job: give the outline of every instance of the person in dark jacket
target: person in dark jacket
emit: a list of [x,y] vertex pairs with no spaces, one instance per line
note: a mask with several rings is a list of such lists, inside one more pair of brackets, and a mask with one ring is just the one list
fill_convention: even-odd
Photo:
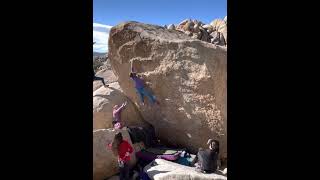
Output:
[[[109,87],[109,85],[106,85],[104,79],[104,78],[96,76],[94,70],[93,71],[93,81],[97,81],[98,80],[102,82],[104,86],[105,87]],[[95,42],[92,43],[95,44]]]
[[200,148],[197,155],[198,161],[198,165],[197,169],[204,173],[214,173],[217,169],[217,164],[219,152],[219,142],[216,140],[209,139],[207,144],[209,144],[209,149],[205,149]]
[[100,81],[103,83],[104,87],[109,87],[109,85],[106,85],[104,79],[104,78],[96,76],[95,75],[94,70],[93,72],[93,81],[99,80]]

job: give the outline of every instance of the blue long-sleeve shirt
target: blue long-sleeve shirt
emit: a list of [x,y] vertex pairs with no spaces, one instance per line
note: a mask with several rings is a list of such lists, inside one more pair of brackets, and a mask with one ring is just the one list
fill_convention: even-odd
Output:
[[[135,76],[130,78],[134,81],[135,85],[135,88],[139,89],[144,88],[144,84],[143,80],[138,77],[139,76]],[[133,68],[132,66],[131,71],[133,73],[135,73]]]

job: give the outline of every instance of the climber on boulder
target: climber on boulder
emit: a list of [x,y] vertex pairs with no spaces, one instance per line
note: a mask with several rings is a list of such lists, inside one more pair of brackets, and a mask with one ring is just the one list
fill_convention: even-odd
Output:
[[123,109],[127,104],[127,102],[123,103],[120,107],[118,105],[115,105],[113,108],[113,119],[112,123],[115,129],[120,129],[122,128],[121,113],[121,112]]
[[129,75],[130,78],[134,81],[136,90],[139,95],[140,99],[142,103],[143,106],[144,104],[144,96],[147,96],[150,100],[152,104],[156,103],[159,104],[159,101],[156,100],[155,96],[150,93],[150,92],[145,89],[144,82],[141,78],[141,77],[137,75],[137,74],[134,70],[133,65],[133,61],[131,61],[131,71]]

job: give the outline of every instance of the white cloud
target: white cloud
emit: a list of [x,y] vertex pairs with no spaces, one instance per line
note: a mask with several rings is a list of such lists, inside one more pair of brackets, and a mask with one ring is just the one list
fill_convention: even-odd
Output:
[[95,52],[99,52],[104,53],[108,51],[108,44],[109,32],[112,27],[112,26],[105,25],[96,23],[93,23],[93,41],[96,42],[93,46],[93,51]]

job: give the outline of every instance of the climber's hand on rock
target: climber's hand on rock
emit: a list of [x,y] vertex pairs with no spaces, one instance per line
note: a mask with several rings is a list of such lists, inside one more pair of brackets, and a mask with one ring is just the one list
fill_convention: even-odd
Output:
[[123,103],[123,106],[126,106],[127,105],[127,101]]

